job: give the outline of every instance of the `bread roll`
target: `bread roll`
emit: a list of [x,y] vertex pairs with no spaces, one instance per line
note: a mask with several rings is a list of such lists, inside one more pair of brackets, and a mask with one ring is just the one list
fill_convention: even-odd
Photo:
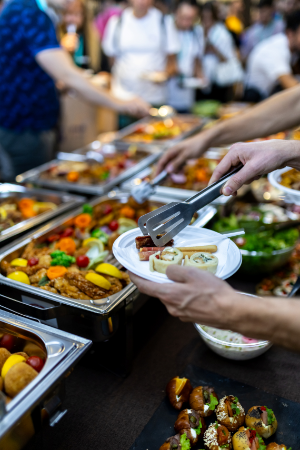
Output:
[[287,449],[286,445],[283,444],[271,443],[267,445],[266,450],[287,450]]
[[11,355],[11,353],[5,348],[0,348],[0,373],[1,373],[3,366],[6,361]]
[[4,380],[4,385],[5,391],[7,395],[13,398],[27,386],[38,374],[33,368],[24,362],[19,362],[10,368],[7,373]]
[[213,414],[214,410],[209,408],[209,404],[211,403],[211,396],[215,397],[218,402],[218,397],[215,392],[213,387],[205,386],[199,386],[194,389],[190,395],[189,403],[191,408],[198,412],[202,417],[207,417]]
[[206,448],[209,450],[220,450],[220,448],[226,448],[221,446],[227,445],[226,450],[232,449],[232,444],[231,435],[227,428],[219,424],[212,423],[209,427],[204,434],[203,440]]
[[[203,435],[206,430],[206,425],[203,418],[195,411],[191,409],[186,409],[180,412],[174,426],[176,432],[181,434],[186,434],[187,439],[189,439],[192,446],[198,442],[199,438],[203,436]],[[200,434],[199,430],[200,427]]]
[[253,448],[253,443],[255,447],[256,448],[260,448],[264,445],[264,441],[262,439],[255,430],[252,430],[243,426],[235,433],[232,439],[233,445],[233,450],[252,450]]
[[[245,420],[245,413],[243,408],[236,397],[230,395],[222,398],[219,403],[216,409],[216,413],[218,421],[220,424],[225,426],[228,430],[233,432],[243,425]],[[235,408],[235,404],[239,411]]]
[[159,450],[176,450],[176,448],[179,448],[180,444],[180,435],[178,434],[176,435],[171,437],[167,439],[163,445],[161,446]]
[[276,418],[273,412],[269,414],[272,416],[272,424],[268,419],[267,408],[264,406],[254,406],[250,408],[246,416],[245,421],[248,428],[253,428],[257,431],[259,435],[266,439],[273,435],[276,432],[278,425]]
[[[192,388],[190,381],[188,379],[184,378],[181,379],[177,376],[170,380],[166,388],[166,392],[170,402],[173,407],[178,410],[182,410],[181,409],[184,403],[188,402]],[[178,385],[178,381],[182,381],[182,385],[179,392],[176,391]]]

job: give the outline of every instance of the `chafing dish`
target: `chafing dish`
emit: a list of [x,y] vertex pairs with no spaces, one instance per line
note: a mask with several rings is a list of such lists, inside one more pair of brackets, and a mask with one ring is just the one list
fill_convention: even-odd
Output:
[[141,158],[134,166],[124,170],[121,174],[110,180],[104,180],[96,184],[86,184],[74,182],[69,182],[64,180],[60,181],[56,179],[44,179],[42,175],[59,164],[70,161],[75,162],[87,162],[94,160],[101,163],[106,152],[109,153],[126,153],[131,147],[127,145],[121,148],[117,145],[106,144],[102,146],[99,141],[95,141],[89,145],[72,153],[59,153],[57,159],[17,176],[16,181],[20,183],[32,182],[45,187],[62,190],[71,191],[92,195],[102,195],[109,192],[109,191],[158,159],[161,153],[161,149],[156,146],[149,146],[141,148],[138,144],[136,151],[140,154]]
[[[199,191],[186,189],[165,186],[161,185],[156,187],[156,195],[162,195],[166,197],[170,197],[175,198],[179,200],[185,200],[190,197],[196,194]],[[121,188],[125,191],[131,191],[133,187],[141,183],[141,181],[151,176],[154,168],[148,167],[138,173],[134,176],[122,183]],[[203,157],[208,159],[217,161],[226,154],[227,148],[212,148],[203,155]],[[226,197],[222,195],[211,204],[214,205],[222,205],[227,203],[231,197]]]
[[[52,425],[58,421],[66,412],[62,403],[63,399],[65,378],[91,345],[90,341],[52,328],[25,318],[10,313],[1,309],[0,328],[2,332],[14,335],[37,346],[48,355],[45,364],[40,374],[9,403],[5,406],[4,395],[0,399],[0,450],[19,450],[42,425],[42,417],[48,416],[48,422]],[[5,298],[0,294],[0,303]]]
[[40,202],[51,202],[56,204],[57,208],[54,210],[48,211],[29,219],[23,221],[1,232],[0,233],[0,244],[6,242],[10,239],[23,232],[46,221],[51,219],[58,215],[63,213],[70,209],[75,207],[84,202],[85,198],[80,196],[71,195],[67,193],[47,190],[39,189],[30,189],[22,186],[6,183],[0,184],[0,201],[6,198],[13,197],[19,199],[26,197],[33,197]]
[[[47,291],[9,279],[1,274],[0,279],[1,290],[12,300],[5,303],[7,307],[25,314],[62,329],[82,336],[97,342],[108,340],[116,333],[119,326],[119,313],[123,306],[132,302],[139,294],[134,284],[130,284],[119,292],[103,299],[95,300],[75,300]],[[42,228],[2,250],[0,261],[5,260],[9,262],[20,255],[27,244],[33,239],[44,239],[51,234],[55,234],[64,223],[79,214],[82,210],[78,209],[70,214],[64,216],[46,225]],[[111,191],[108,196],[95,199],[89,203],[94,206],[108,201],[126,203],[129,197],[129,192]],[[194,223],[198,226],[204,226],[216,212],[215,208],[210,205],[198,212],[198,218]],[[158,207],[175,200],[173,198],[159,196],[150,197],[150,202]],[[110,253],[107,262],[119,265]],[[107,327],[108,319],[112,319],[112,327]],[[15,300],[11,299],[13,290]]]
[[148,124],[151,125],[164,120],[161,118],[150,118],[148,117],[140,120],[131,125],[128,126],[119,131],[114,142],[119,145],[125,146],[129,144],[137,143],[145,148],[149,145],[155,145],[159,146],[163,148],[186,138],[192,135],[201,130],[201,129],[205,124],[207,120],[197,116],[193,115],[179,115],[181,114],[164,119],[170,121],[174,120],[179,119],[190,126],[188,130],[183,132],[176,136],[171,138],[161,139],[153,139],[152,141],[142,140],[144,139],[139,140],[131,141],[130,136],[142,127]]

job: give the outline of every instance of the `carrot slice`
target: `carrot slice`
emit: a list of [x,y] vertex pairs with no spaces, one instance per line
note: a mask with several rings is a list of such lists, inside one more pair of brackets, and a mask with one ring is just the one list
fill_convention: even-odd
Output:
[[51,266],[47,271],[47,275],[50,280],[52,280],[56,278],[64,276],[64,275],[67,271],[66,267],[62,266]]
[[85,214],[81,214],[74,219],[74,222],[77,227],[81,228],[85,228],[90,225],[92,219],[90,214],[84,213]]
[[21,209],[32,209],[34,205],[35,201],[29,198],[22,198],[18,203],[18,207]]
[[71,238],[70,237],[66,237],[59,240],[60,241],[56,244],[56,248],[70,255],[74,254],[74,253],[76,249],[76,245],[75,241]]

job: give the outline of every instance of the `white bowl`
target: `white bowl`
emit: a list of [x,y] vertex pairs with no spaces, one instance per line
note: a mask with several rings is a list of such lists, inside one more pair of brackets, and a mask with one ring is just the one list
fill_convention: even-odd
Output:
[[271,184],[282,192],[284,196],[284,201],[287,203],[291,203],[295,204],[300,205],[300,191],[298,191],[294,189],[288,188],[280,184],[281,179],[281,175],[292,169],[289,167],[284,167],[286,168],[276,170],[276,171],[272,172],[268,175],[268,179]]
[[[259,342],[241,344],[237,343],[233,343],[221,340],[209,334],[203,329],[203,325],[198,324],[194,324],[201,337],[208,347],[216,353],[228,359],[237,360],[247,360],[252,359],[259,356],[267,351],[272,345],[272,343],[268,341],[257,341]],[[241,293],[251,297],[256,297],[249,294]],[[215,328],[216,331],[220,331],[219,330]]]

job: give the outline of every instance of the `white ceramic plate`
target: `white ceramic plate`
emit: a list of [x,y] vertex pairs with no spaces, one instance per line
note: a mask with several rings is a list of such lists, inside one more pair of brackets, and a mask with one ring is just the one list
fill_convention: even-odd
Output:
[[280,183],[282,174],[292,169],[290,168],[292,167],[285,167],[285,168],[274,171],[269,174],[268,177],[269,182],[276,188],[280,190],[283,195],[282,194],[283,200],[287,203],[293,203],[299,205],[300,203],[300,191],[282,186]]
[[[200,228],[196,228],[192,226],[188,226],[177,235],[174,239],[174,247],[193,246],[198,245],[214,244],[218,246],[218,250],[214,255],[218,257],[219,262],[216,274],[219,278],[225,279],[233,275],[239,268],[242,261],[242,257],[240,251],[234,242],[218,233],[207,229]],[[151,272],[149,268],[149,261],[140,261],[138,255],[138,251],[135,244],[135,238],[141,235],[141,230],[137,228],[121,235],[114,243],[113,248],[113,253],[116,258],[126,269],[139,276],[148,280],[160,283],[172,282],[165,274],[161,274],[155,271]]]

